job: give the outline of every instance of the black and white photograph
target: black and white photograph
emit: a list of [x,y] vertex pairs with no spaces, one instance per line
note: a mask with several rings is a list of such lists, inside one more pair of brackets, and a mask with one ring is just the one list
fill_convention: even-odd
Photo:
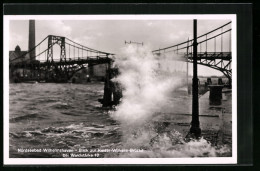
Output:
[[219,15],[62,15],[4,15],[4,107],[4,160],[6,164],[165,164],[237,164],[237,113],[236,109],[237,93],[236,70],[236,15]]

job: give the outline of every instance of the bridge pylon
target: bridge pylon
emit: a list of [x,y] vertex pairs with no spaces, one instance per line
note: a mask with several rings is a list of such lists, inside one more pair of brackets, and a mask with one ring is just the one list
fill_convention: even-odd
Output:
[[53,46],[56,44],[58,44],[60,47],[61,48],[60,53],[60,61],[66,61],[66,54],[65,41],[65,37],[57,36],[49,35],[48,38],[48,43],[47,62],[49,61],[53,61]]
[[[48,37],[48,42],[47,61],[47,66],[46,79],[53,79],[57,81],[57,79],[68,80],[68,73],[67,65],[64,63],[62,62],[66,62],[66,50],[65,41],[65,37],[50,35]],[[56,44],[60,46],[60,63],[59,67],[54,61],[53,56],[53,46]],[[51,72],[51,76],[50,74]]]

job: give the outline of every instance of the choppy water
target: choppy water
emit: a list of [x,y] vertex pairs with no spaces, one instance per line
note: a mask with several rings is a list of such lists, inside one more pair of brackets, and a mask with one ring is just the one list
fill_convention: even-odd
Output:
[[[72,154],[78,157],[195,157],[220,156],[222,153],[230,155],[230,148],[214,148],[204,138],[197,142],[193,141],[186,143],[183,140],[183,135],[173,129],[172,131],[159,134],[148,126],[142,128],[131,134],[123,136],[123,126],[113,119],[110,114],[112,111],[102,108],[98,100],[103,94],[104,83],[74,84],[59,84],[49,83],[29,84],[24,83],[20,84],[10,84],[10,90],[9,94],[10,102],[9,117],[10,129],[9,133],[10,151],[10,158],[18,158],[16,157],[28,158],[73,157],[66,154]],[[133,151],[129,153],[123,153],[124,149]],[[32,151],[34,150],[41,150],[41,152]],[[114,150],[114,152],[107,152],[110,150]],[[188,98],[183,96],[178,96],[184,98]],[[102,152],[98,152],[101,148]],[[32,150],[29,152],[25,150]],[[94,156],[87,156],[90,154]]]
[[18,149],[42,149],[46,148],[51,149],[62,149],[97,148],[108,144],[112,145],[119,142],[120,138],[120,133],[118,133],[119,126],[110,118],[105,109],[102,109],[100,104],[97,100],[103,96],[104,83],[80,84],[58,84],[45,83],[41,84],[10,84],[10,109],[9,111],[10,131],[9,135],[10,139],[10,157],[61,157],[61,153],[28,153],[18,152]]

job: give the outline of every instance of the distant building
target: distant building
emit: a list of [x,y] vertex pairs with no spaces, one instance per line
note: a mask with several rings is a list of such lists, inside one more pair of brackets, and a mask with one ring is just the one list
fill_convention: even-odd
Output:
[[12,63],[16,63],[24,61],[28,61],[30,58],[29,53],[28,55],[27,51],[21,51],[21,47],[20,49],[19,45],[16,46],[14,51],[9,51],[9,62]]
[[[35,50],[31,50],[35,47],[35,20],[29,20],[29,38],[28,47],[28,51],[21,51],[21,49],[18,45],[16,46],[14,51],[9,51],[9,62],[12,63],[16,63],[20,62],[25,61],[29,62],[35,60]],[[27,52],[30,51],[29,53]],[[15,59],[17,60],[14,60]]]

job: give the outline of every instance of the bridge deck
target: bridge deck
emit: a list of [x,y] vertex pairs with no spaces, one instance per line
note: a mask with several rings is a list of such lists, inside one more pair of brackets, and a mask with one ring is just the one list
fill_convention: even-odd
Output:
[[[227,61],[231,60],[232,56],[232,53],[230,52],[201,52],[197,53],[197,59],[199,60],[203,59],[212,60],[220,59],[221,60],[227,60]],[[189,54],[188,55],[188,59],[192,60],[193,58],[193,54],[191,53]],[[186,56],[187,58],[187,53]]]
[[53,65],[72,65],[79,64],[77,65],[89,64],[91,65],[104,64],[108,63],[112,61],[112,59],[107,57],[89,57],[85,58],[80,58],[64,60],[43,61],[39,61],[37,60],[32,62],[22,61],[24,62],[12,63],[11,62],[10,66],[15,67],[22,67],[39,66],[45,66],[50,64]]

